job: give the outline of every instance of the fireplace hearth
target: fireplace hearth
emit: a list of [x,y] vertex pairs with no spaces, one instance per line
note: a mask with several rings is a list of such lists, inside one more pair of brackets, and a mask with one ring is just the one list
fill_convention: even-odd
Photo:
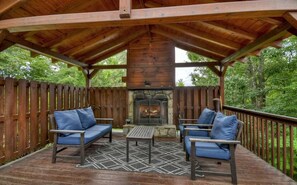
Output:
[[139,92],[135,94],[134,95],[134,112],[134,123],[140,125],[161,125],[168,124],[168,99],[166,95],[161,92]]

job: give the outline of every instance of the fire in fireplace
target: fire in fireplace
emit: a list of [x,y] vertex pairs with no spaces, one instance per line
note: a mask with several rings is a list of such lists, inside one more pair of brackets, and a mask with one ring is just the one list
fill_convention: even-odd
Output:
[[140,95],[139,93],[134,96],[134,120],[135,124],[146,125],[158,125],[167,124],[168,122],[168,99],[166,95],[162,94],[152,94],[154,95],[142,93]]

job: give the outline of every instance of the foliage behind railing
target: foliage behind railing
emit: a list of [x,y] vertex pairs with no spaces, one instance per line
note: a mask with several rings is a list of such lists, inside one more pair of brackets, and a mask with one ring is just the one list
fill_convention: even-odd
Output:
[[249,110],[227,106],[222,107],[227,115],[233,114],[237,115],[238,119],[242,120],[245,124],[244,125],[242,139],[242,145],[270,164],[289,176],[296,180],[297,178],[296,164],[297,164],[296,158],[297,146],[296,136],[297,118],[289,117]]

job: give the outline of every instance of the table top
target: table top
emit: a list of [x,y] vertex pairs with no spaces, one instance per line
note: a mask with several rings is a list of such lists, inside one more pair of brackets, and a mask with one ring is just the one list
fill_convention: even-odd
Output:
[[154,127],[152,126],[135,126],[128,134],[126,137],[128,139],[152,139],[152,138],[154,134]]

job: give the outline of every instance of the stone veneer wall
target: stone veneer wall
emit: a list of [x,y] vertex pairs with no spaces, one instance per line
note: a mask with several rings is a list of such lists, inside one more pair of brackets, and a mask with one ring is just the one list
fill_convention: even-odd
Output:
[[168,100],[168,125],[172,125],[173,123],[173,91],[171,90],[135,90],[133,91],[129,91],[128,96],[128,106],[129,104],[128,113],[128,118],[129,120],[130,118],[131,124],[136,124],[133,119],[134,119],[133,111],[134,111],[133,107],[134,101],[133,95],[136,93],[141,93],[153,95],[151,94],[164,94],[167,96]]

